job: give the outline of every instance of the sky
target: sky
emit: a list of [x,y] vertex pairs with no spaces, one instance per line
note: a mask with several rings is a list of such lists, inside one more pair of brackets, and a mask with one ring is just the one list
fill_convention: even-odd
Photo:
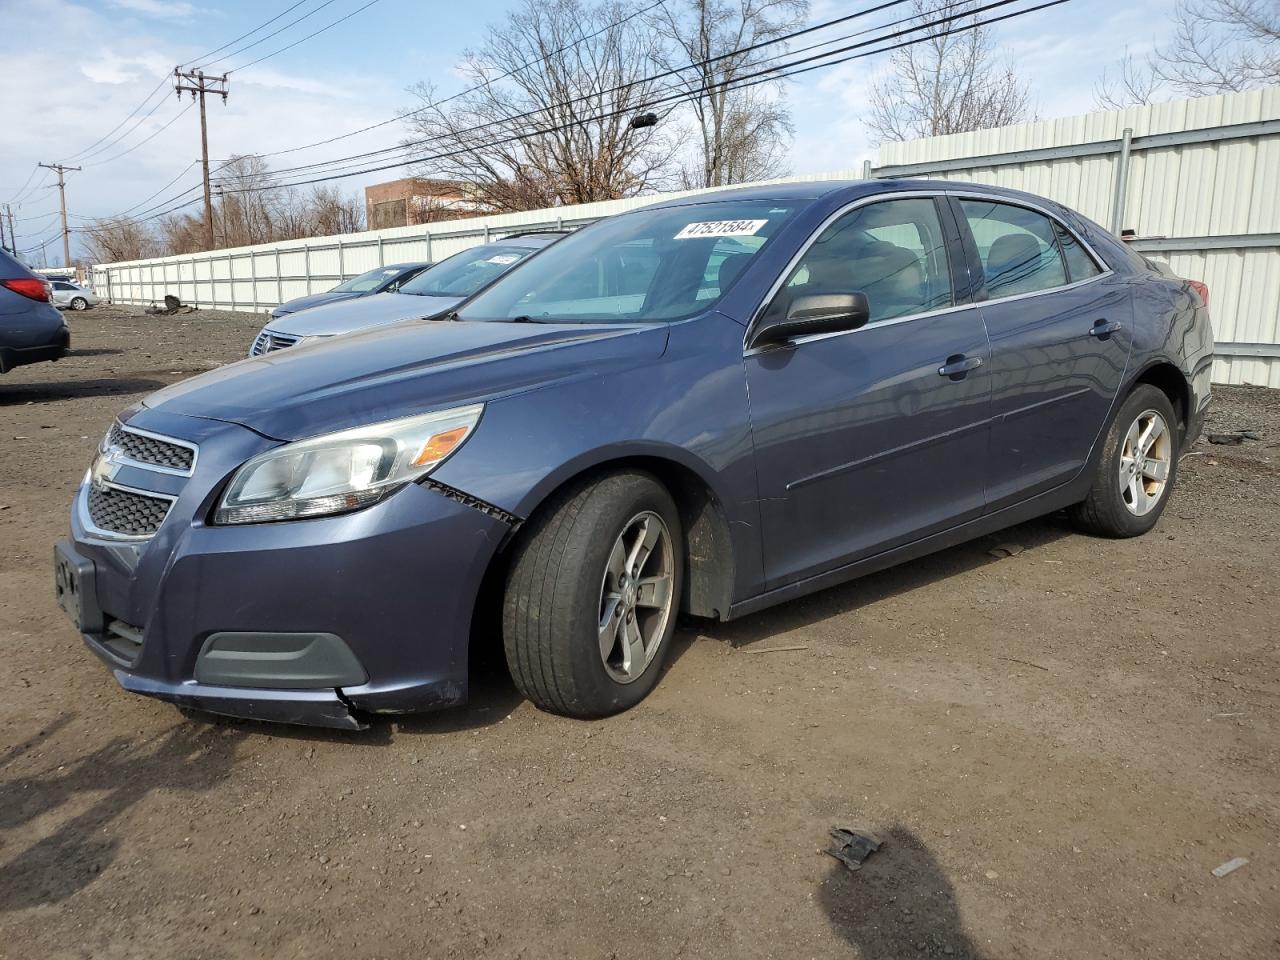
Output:
[[[291,7],[293,0],[0,0],[0,204],[13,200],[18,247],[25,252],[46,238],[48,263],[61,263],[56,177],[35,164],[60,161],[85,168],[67,175],[67,204],[73,226],[164,200],[199,182],[199,113],[171,92],[111,133],[180,62],[191,62]],[[340,25],[260,64],[246,65],[364,6],[370,0],[304,0],[274,23],[219,55],[225,55],[314,10],[313,15],[227,60],[210,64],[210,72],[232,69],[229,102],[209,101],[210,154],[213,161],[241,153],[265,153],[311,143],[376,123],[415,105],[406,88],[425,80],[446,95],[464,87],[456,68],[464,50],[479,44],[486,24],[498,20],[516,0],[378,0]],[[1093,88],[1103,69],[1129,52],[1141,54],[1169,37],[1173,0],[1074,0],[994,27],[998,49],[1028,82],[1036,113],[1043,119],[1093,110]],[[858,168],[876,153],[864,125],[866,90],[887,65],[887,57],[870,58],[810,74],[785,86],[796,133],[789,156],[792,174]],[[310,163],[394,145],[406,134],[402,125],[394,123],[338,143],[271,159],[276,166]],[[869,5],[867,0],[812,0],[811,21],[828,19]],[[337,181],[348,191],[402,175],[399,170]]]

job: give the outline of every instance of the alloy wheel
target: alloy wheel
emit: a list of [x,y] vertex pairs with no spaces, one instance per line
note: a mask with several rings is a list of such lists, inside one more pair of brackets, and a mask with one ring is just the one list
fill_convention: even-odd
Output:
[[672,540],[666,524],[656,512],[644,511],[629,520],[613,545],[602,581],[599,616],[599,651],[606,670],[618,683],[630,683],[642,675],[655,656],[664,636],[673,609],[674,559]]
[[1164,496],[1170,474],[1172,446],[1168,424],[1160,413],[1151,408],[1139,414],[1129,428],[1123,441],[1119,463],[1119,490],[1126,508],[1136,516],[1144,516],[1156,507]]

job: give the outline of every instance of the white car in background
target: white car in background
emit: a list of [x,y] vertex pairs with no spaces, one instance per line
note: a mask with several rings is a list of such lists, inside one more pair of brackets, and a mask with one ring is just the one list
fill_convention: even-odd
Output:
[[92,290],[64,280],[51,280],[51,295],[50,299],[54,306],[60,309],[69,309],[77,311],[81,311],[98,304],[100,300]]

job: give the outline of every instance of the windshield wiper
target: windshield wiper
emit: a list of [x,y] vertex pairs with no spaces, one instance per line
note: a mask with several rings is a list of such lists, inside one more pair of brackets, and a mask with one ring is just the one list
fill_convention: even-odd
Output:
[[518,323],[542,323],[555,322],[547,318],[536,318],[526,315],[519,315],[509,319],[507,322]]

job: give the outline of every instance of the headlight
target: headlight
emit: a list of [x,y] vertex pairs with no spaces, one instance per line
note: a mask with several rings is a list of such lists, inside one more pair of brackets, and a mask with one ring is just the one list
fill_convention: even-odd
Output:
[[483,404],[390,421],[282,445],[248,461],[237,471],[214,513],[215,524],[266,522],[337,514],[368,506],[406,483],[428,474],[465,442],[481,416]]

